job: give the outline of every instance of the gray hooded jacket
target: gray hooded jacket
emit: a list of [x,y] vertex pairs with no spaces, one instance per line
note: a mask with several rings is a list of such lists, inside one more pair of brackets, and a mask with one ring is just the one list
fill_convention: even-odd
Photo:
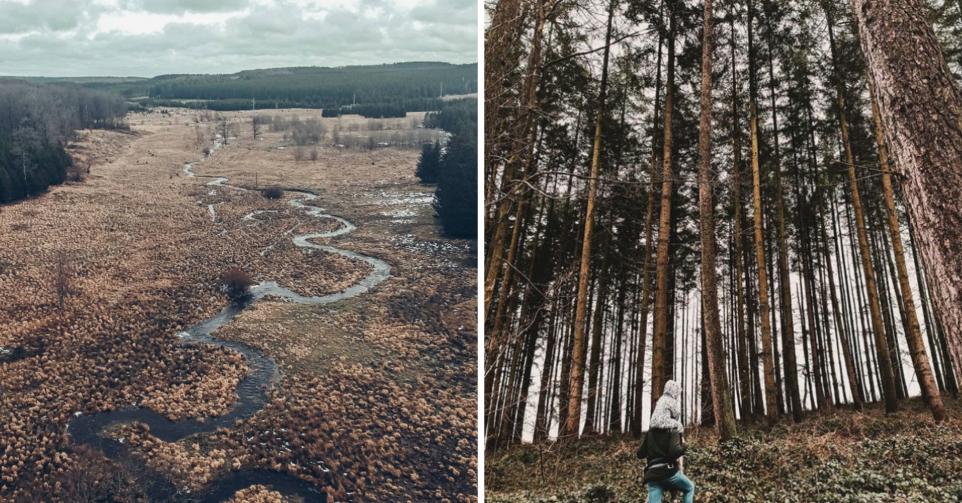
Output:
[[681,416],[680,400],[681,392],[681,387],[675,380],[668,380],[665,385],[663,394],[658,400],[652,413],[650,421],[650,428],[655,428],[664,429],[680,433],[683,433],[684,427],[680,420]]

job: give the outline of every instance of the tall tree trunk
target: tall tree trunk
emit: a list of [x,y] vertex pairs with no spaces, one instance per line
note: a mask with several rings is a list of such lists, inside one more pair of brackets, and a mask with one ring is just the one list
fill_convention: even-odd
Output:
[[734,266],[735,314],[735,335],[737,343],[737,363],[739,388],[741,396],[740,413],[743,421],[751,415],[751,372],[755,371],[754,359],[749,359],[747,338],[753,335],[746,332],[745,321],[745,295],[742,282],[745,275],[742,259],[743,253],[743,235],[741,181],[742,159],[741,130],[739,123],[736,59],[735,54],[735,30],[734,14],[730,18],[732,90],[731,88],[732,110],[733,166],[732,171],[732,195],[734,210],[734,257],[732,261]]
[[534,441],[538,442],[547,438],[551,412],[550,406],[551,388],[555,371],[556,349],[559,337],[555,332],[555,325],[557,316],[556,301],[552,301],[551,317],[546,335],[546,347],[540,382],[534,433]]
[[[512,146],[502,175],[501,184],[502,199],[496,204],[495,218],[486,225],[493,228],[492,236],[486,248],[487,255],[484,296],[484,306],[487,311],[491,308],[497,282],[505,265],[503,260],[509,223],[509,215],[513,207],[513,197],[509,194],[513,189],[514,179],[520,167],[524,165],[522,155],[530,153],[530,147],[525,147],[523,142],[529,141],[535,124],[537,101],[537,91],[540,78],[542,40],[546,14],[543,2],[539,1],[535,26],[527,62],[527,71],[523,86],[523,95],[518,128],[511,132],[519,137],[516,141],[522,144]],[[485,354],[493,357],[501,344],[501,334],[493,332],[493,320],[486,320],[486,328],[491,329],[491,333],[487,335]],[[490,196],[485,203],[492,203]]]
[[661,83],[662,49],[663,34],[659,32],[655,95],[653,104],[654,110],[652,132],[652,154],[650,168],[650,183],[648,188],[645,215],[645,239],[642,278],[642,293],[641,297],[638,343],[639,348],[637,352],[634,384],[633,413],[631,419],[631,433],[637,438],[641,437],[642,429],[645,348],[647,340],[648,319],[651,302],[651,281],[650,274],[653,245],[654,192],[658,171],[659,149],[657,145],[658,133]]
[[779,278],[779,303],[781,308],[782,354],[783,358],[786,394],[788,394],[788,404],[795,422],[800,422],[802,409],[799,390],[796,356],[789,260],[788,256],[789,246],[786,232],[784,190],[781,173],[781,157],[779,143],[779,134],[773,59],[774,48],[771,40],[772,27],[769,19],[767,23],[769,81],[773,130],[772,137],[774,156],[771,167],[774,171],[777,243],[778,257],[777,261]]
[[962,239],[962,208],[958,205],[962,197],[962,106],[962,94],[952,76],[928,17],[929,5],[922,0],[853,0],[862,49],[865,56],[870,80],[875,90],[886,142],[891,149],[896,167],[905,177],[903,188],[907,208],[917,226],[915,230],[920,252],[933,288],[932,294],[938,317],[944,327],[955,368],[962,368],[962,275],[962,256],[958,252],[958,244]]
[[622,351],[622,342],[624,323],[624,315],[625,299],[627,288],[624,271],[622,269],[621,279],[621,283],[618,294],[617,307],[618,305],[618,313],[615,321],[616,325],[614,337],[614,347],[612,369],[612,374],[610,379],[611,394],[610,413],[608,418],[609,426],[608,431],[618,434],[622,433],[621,409]]
[[761,198],[761,179],[759,159],[759,142],[757,104],[757,97],[753,40],[753,29],[754,7],[753,0],[749,0],[749,10],[748,23],[751,114],[750,118],[752,158],[754,223],[754,243],[758,280],[759,314],[761,328],[763,369],[764,373],[764,393],[767,418],[774,418],[779,412],[776,400],[776,390],[770,316],[771,312],[768,295],[769,289],[766,264],[763,231],[763,218]]
[[911,216],[907,221],[915,271],[919,288],[921,302],[926,323],[926,331],[930,338],[930,344],[932,348],[938,347],[942,355],[942,366],[944,370],[945,389],[954,396],[958,396],[958,387],[952,366],[951,359],[944,335],[940,331],[938,321],[933,319],[931,303],[928,297],[929,286],[924,274],[924,270],[918,255],[918,248],[915,240]]
[[853,404],[857,410],[862,410],[864,399],[858,376],[855,359],[847,327],[842,319],[842,315],[835,286],[835,274],[831,257],[828,248],[828,238],[824,223],[824,219],[819,208],[819,226],[823,258],[827,268],[828,285],[832,304],[832,310],[836,327],[836,332],[841,341],[843,357],[845,362],[846,374],[853,396]]
[[839,125],[846,157],[847,168],[859,248],[869,304],[872,331],[875,336],[876,353],[886,411],[891,413],[898,410],[895,379],[883,322],[875,272],[868,240],[864,213],[859,189],[854,156],[852,150],[846,113],[843,85],[838,73],[838,64],[836,56],[831,8],[826,4],[825,9],[828,22],[830,42],[836,89],[836,101]]
[[587,290],[592,243],[591,243],[600,164],[600,158],[602,143],[602,126],[605,110],[608,80],[608,64],[610,53],[613,16],[616,6],[616,0],[611,0],[609,6],[602,72],[595,129],[588,194],[584,223],[584,229],[579,272],[578,291],[576,299],[574,352],[569,387],[568,413],[562,435],[578,437],[581,414],[582,391],[584,378],[584,363],[583,356],[585,344],[585,317],[587,306]]
[[941,422],[945,417],[945,408],[938,388],[935,384],[933,375],[926,352],[908,275],[898,216],[895,205],[893,188],[888,160],[888,152],[884,137],[884,132],[878,107],[875,97],[874,87],[870,85],[872,106],[872,113],[879,153],[879,160],[882,173],[882,183],[884,199],[888,220],[888,226],[894,253],[898,280],[904,306],[907,330],[905,335],[908,343],[913,364],[918,378],[922,393],[936,421]]
[[664,113],[664,140],[662,152],[661,199],[659,223],[659,232],[656,256],[656,279],[655,316],[652,343],[651,394],[652,398],[660,396],[669,377],[670,358],[666,358],[666,353],[670,354],[667,338],[669,311],[668,299],[669,295],[669,244],[672,227],[671,209],[672,203],[672,140],[672,129],[675,63],[675,7],[670,0],[669,13],[670,18],[667,48],[668,52]]
[[602,270],[599,274],[599,285],[598,294],[595,300],[594,317],[591,328],[592,335],[589,366],[587,409],[585,424],[583,431],[584,435],[594,434],[599,410],[597,401],[599,377],[599,372],[601,367],[602,343],[604,328],[605,305],[607,297],[609,279],[606,271]]
[[700,102],[699,165],[699,204],[701,241],[702,315],[704,322],[703,332],[705,340],[713,409],[716,427],[721,440],[727,440],[736,434],[733,405],[724,368],[725,356],[718,310],[717,283],[715,264],[716,258],[714,211],[711,176],[711,130],[712,96],[713,14],[712,0],[705,0],[702,53],[702,77]]

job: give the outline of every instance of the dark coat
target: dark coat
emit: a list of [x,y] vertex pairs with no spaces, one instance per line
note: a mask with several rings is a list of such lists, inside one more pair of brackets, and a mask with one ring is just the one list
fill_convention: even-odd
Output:
[[671,430],[654,428],[648,430],[636,454],[638,458],[647,459],[645,482],[657,482],[675,475],[678,471],[677,460],[684,455],[686,450],[681,433]]

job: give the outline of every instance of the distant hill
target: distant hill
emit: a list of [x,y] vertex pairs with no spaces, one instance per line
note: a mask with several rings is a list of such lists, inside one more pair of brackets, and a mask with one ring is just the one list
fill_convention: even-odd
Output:
[[143,82],[150,79],[142,77],[124,77],[102,76],[68,77],[26,77],[0,76],[0,79],[8,79],[25,80],[34,83],[52,84],[65,83],[73,83],[87,86],[97,84],[115,84],[124,83]]
[[258,108],[290,107],[339,108],[356,104],[374,108],[397,109],[409,111],[438,109],[436,100],[443,95],[468,95],[477,92],[477,64],[453,64],[437,62],[407,62],[390,64],[336,67],[294,67],[247,70],[231,74],[168,74],[150,78],[128,77],[82,77],[74,78],[24,77],[20,79],[43,83],[73,83],[84,87],[112,92],[147,105],[206,107],[219,110],[232,110],[250,108],[252,99],[256,100]]

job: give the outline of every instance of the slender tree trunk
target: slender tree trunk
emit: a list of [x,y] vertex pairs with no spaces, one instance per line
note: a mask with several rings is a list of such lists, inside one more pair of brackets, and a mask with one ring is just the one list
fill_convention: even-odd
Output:
[[768,295],[769,289],[767,274],[763,233],[761,193],[761,179],[759,159],[759,149],[757,99],[753,38],[753,27],[754,9],[753,0],[749,0],[748,34],[749,42],[749,63],[751,95],[751,115],[750,119],[752,156],[754,226],[754,242],[758,281],[759,313],[762,341],[762,356],[764,376],[764,393],[767,418],[774,418],[779,412],[775,397],[776,390],[770,316],[771,312]]
[[715,424],[721,440],[727,440],[736,434],[733,406],[724,368],[725,356],[718,310],[717,283],[715,264],[716,258],[714,211],[711,176],[711,130],[712,96],[713,14],[712,0],[705,0],[702,53],[702,77],[700,105],[701,109],[699,143],[699,198],[700,230],[702,247],[701,260],[703,331],[705,342]]
[[745,321],[745,296],[742,282],[745,275],[742,259],[743,253],[743,235],[741,181],[742,160],[741,131],[739,120],[735,39],[734,16],[730,16],[731,47],[732,99],[732,128],[733,150],[732,186],[734,213],[734,254],[733,263],[735,276],[733,280],[735,293],[735,329],[737,344],[738,376],[739,388],[741,395],[740,412],[743,421],[751,415],[751,373],[756,368],[753,359],[749,359],[747,338],[753,335],[746,332]]
[[756,298],[754,291],[751,275],[753,261],[752,252],[746,245],[743,249],[742,261],[746,272],[744,285],[746,294],[746,302],[747,314],[746,319],[749,350],[751,357],[752,366],[750,375],[752,381],[753,415],[758,417],[766,415],[764,409],[766,401],[762,387],[763,378],[758,377],[757,362],[761,354],[758,347],[755,324],[756,314],[756,303],[751,300]]
[[[616,325],[614,337],[614,347],[612,369],[612,373],[609,380],[611,390],[610,397],[610,409],[608,419],[609,426],[608,431],[615,433],[622,433],[621,408],[621,396],[622,360],[621,356],[622,350],[622,341],[624,322],[624,305],[627,286],[623,280],[618,293],[618,314],[615,320]],[[625,277],[622,271],[621,279]]]
[[656,397],[660,396],[670,375],[667,369],[671,367],[668,335],[669,307],[668,303],[669,291],[669,243],[672,230],[671,206],[673,174],[672,165],[672,131],[675,61],[675,18],[674,5],[669,5],[670,24],[667,47],[668,53],[664,114],[664,140],[662,152],[661,201],[659,223],[659,232],[656,256],[656,287],[654,328],[652,341],[651,396]]
[[633,408],[633,414],[631,420],[631,433],[637,438],[641,437],[642,429],[645,347],[647,340],[648,323],[651,301],[651,285],[650,270],[653,246],[654,192],[658,171],[659,150],[657,146],[661,83],[662,50],[663,35],[659,33],[656,79],[652,133],[652,155],[650,167],[650,183],[648,188],[645,215],[645,239],[642,278],[642,290],[640,312],[637,359],[635,370]]
[[843,357],[845,364],[847,378],[853,393],[853,404],[858,411],[862,409],[864,400],[857,371],[851,343],[846,326],[842,320],[840,307],[834,282],[835,273],[827,245],[828,241],[827,233],[823,224],[824,219],[819,208],[819,228],[821,236],[823,259],[826,265],[833,314],[835,321],[836,331],[841,340]]
[[837,73],[838,66],[835,50],[832,15],[830,9],[826,6],[833,65],[835,70],[836,102],[838,109],[838,119],[845,151],[852,204],[855,215],[855,223],[869,305],[872,330],[875,336],[877,361],[879,369],[885,407],[887,412],[894,412],[898,410],[898,402],[896,394],[896,385],[883,323],[875,272],[869,245],[864,214],[859,189],[854,157],[849,134],[842,83]]
[[[550,423],[550,410],[549,405],[551,393],[550,389],[555,371],[554,363],[558,336],[555,332],[556,308],[552,307],[548,330],[545,338],[546,346],[544,360],[540,382],[534,434],[534,441],[538,442],[547,438],[548,434],[547,430]],[[552,302],[552,306],[556,306],[556,302]]]
[[[521,156],[525,153],[530,153],[530,149],[523,146],[513,146],[506,162],[501,181],[502,199],[496,204],[495,219],[487,224],[494,229],[491,239],[486,248],[487,252],[484,299],[484,305],[486,310],[491,308],[496,285],[505,266],[503,259],[505,251],[505,241],[508,234],[509,218],[513,205],[509,192],[513,191],[514,178],[523,162]],[[515,132],[522,142],[530,139],[535,123],[537,103],[537,90],[540,77],[541,55],[543,31],[546,20],[544,7],[539,0],[537,17],[532,38],[531,47],[527,62],[527,72],[524,82],[524,90],[520,121],[520,125]],[[485,354],[493,356],[501,343],[500,334],[493,331],[492,320],[486,320],[487,328],[492,329],[491,334],[486,334],[487,338]],[[490,196],[485,203],[492,204]]]
[[580,262],[578,289],[576,300],[574,352],[569,387],[568,415],[563,430],[563,436],[578,437],[581,414],[582,391],[584,376],[584,364],[583,355],[585,343],[584,338],[585,317],[587,305],[587,290],[591,252],[593,223],[598,183],[602,142],[602,126],[605,110],[608,80],[608,64],[610,51],[613,17],[616,6],[616,0],[611,0],[609,7],[603,62],[601,83],[600,87],[591,165],[591,169],[584,223],[584,230]]
[[872,100],[872,114],[879,151],[879,160],[882,173],[882,184],[890,237],[894,252],[899,286],[904,306],[907,330],[905,335],[910,349],[911,356],[923,395],[936,421],[940,423],[945,417],[945,410],[939,390],[935,383],[926,352],[908,275],[897,212],[895,205],[893,188],[888,160],[888,152],[884,137],[884,132],[878,107],[875,97],[874,88],[870,85]]
[[795,422],[801,422],[801,405],[798,381],[798,374],[795,349],[794,322],[788,253],[789,247],[786,232],[784,190],[781,173],[781,157],[779,143],[779,133],[773,58],[774,49],[771,37],[773,29],[769,19],[767,25],[769,83],[773,129],[772,137],[774,152],[772,167],[774,173],[777,241],[777,262],[779,278],[779,302],[781,309],[782,354],[783,358],[786,392],[788,396],[788,404]]
[[918,254],[918,248],[914,236],[913,227],[910,215],[907,220],[913,259],[923,312],[926,322],[926,331],[930,338],[930,344],[933,349],[937,347],[943,358],[942,363],[946,390],[954,396],[958,396],[958,387],[952,366],[951,359],[944,335],[940,331],[937,320],[933,321],[934,316],[931,312],[931,303],[928,296],[929,287]]
[[597,391],[599,380],[599,371],[601,366],[602,340],[604,329],[604,320],[605,306],[608,289],[608,279],[606,271],[600,271],[599,276],[599,285],[598,294],[595,300],[594,317],[591,328],[592,335],[589,368],[587,407],[586,421],[583,430],[584,435],[596,434],[595,425],[598,414]]

